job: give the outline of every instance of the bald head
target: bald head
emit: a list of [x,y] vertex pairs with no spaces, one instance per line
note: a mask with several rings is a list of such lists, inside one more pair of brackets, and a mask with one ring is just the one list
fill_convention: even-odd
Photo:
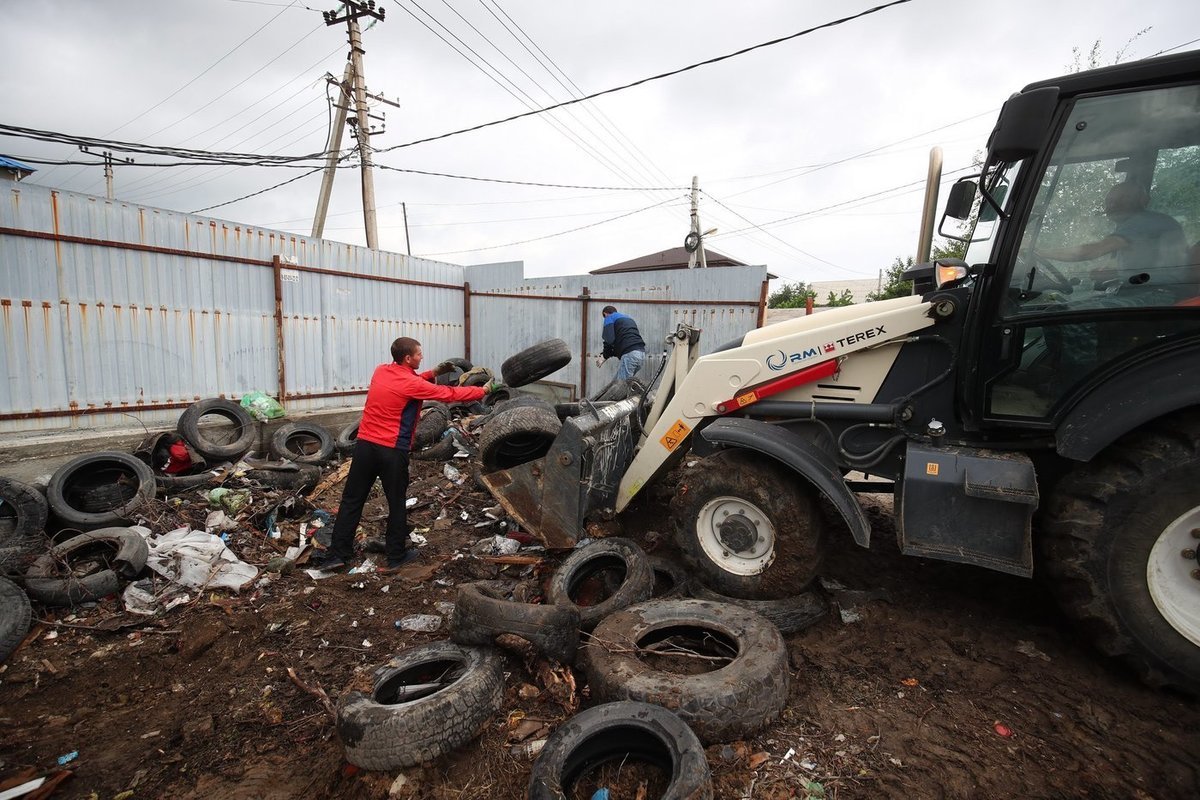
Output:
[[1111,216],[1125,217],[1145,209],[1150,199],[1143,188],[1127,182],[1115,185],[1107,194],[1104,201],[1104,210],[1106,215]]

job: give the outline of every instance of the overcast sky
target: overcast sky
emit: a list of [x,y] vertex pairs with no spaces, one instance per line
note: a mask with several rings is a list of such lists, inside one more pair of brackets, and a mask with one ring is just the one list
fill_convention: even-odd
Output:
[[[381,248],[405,252],[401,201],[407,204],[412,254],[460,264],[522,260],[528,276],[580,273],[681,244],[689,225],[687,193],[693,174],[700,178],[702,226],[717,229],[707,246],[790,279],[817,281],[876,277],[895,257],[914,254],[929,147],[943,146],[947,172],[970,166],[1005,98],[1025,84],[1069,71],[1078,47],[1083,63],[1097,41],[1101,63],[1200,48],[1200,4],[1192,0],[1006,0],[912,0],[861,19],[562,110],[376,155],[378,164],[486,178],[601,188],[528,187],[376,171]],[[325,150],[329,115],[324,74],[341,75],[346,58],[345,24],[326,27],[319,12],[338,5],[282,0],[65,0],[37,3],[6,0],[0,120],[7,124],[158,145],[253,153],[309,154]],[[386,117],[386,132],[371,139],[378,151],[566,100],[569,88],[590,94],[721,55],[869,9],[878,3],[838,0],[540,2],[528,0],[380,0],[387,17],[364,34],[367,89],[400,102],[400,108],[374,104]],[[293,170],[252,167],[119,168],[115,171],[117,199],[188,212],[237,198],[299,174]],[[320,174],[207,213],[225,220],[309,234]],[[357,170],[339,170],[325,237],[364,244]],[[42,167],[30,182],[103,195],[101,167]],[[79,158],[69,146],[0,136],[0,152],[14,157]],[[414,18],[413,14],[477,61],[487,60],[503,77],[471,63]],[[554,78],[529,52],[553,59]]]

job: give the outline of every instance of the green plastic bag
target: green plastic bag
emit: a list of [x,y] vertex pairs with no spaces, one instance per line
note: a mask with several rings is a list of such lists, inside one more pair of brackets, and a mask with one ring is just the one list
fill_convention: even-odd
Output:
[[286,412],[283,406],[275,399],[260,391],[251,391],[241,397],[240,404],[255,419],[261,422],[265,422],[272,419],[277,419],[285,416]]

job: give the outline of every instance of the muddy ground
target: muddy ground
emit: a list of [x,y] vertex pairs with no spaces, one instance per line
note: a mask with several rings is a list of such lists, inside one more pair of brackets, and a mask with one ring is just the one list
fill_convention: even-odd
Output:
[[[401,577],[342,575],[317,582],[299,570],[237,595],[210,592],[151,621],[123,613],[117,598],[74,612],[34,609],[43,621],[0,672],[0,778],[53,771],[58,757],[78,751],[55,798],[236,798],[403,797],[504,800],[524,797],[532,760],[512,751],[511,730],[521,720],[541,720],[551,729],[566,717],[517,655],[508,654],[505,708],[471,744],[425,767],[390,773],[364,772],[345,763],[332,720],[312,691],[323,690],[335,699],[398,649],[447,635],[396,630],[394,622],[411,613],[441,613],[462,582],[504,576],[535,586],[552,572],[556,557],[539,567],[497,565],[468,556],[445,561],[493,529],[475,527],[491,499],[476,489],[455,486],[441,476],[440,465],[414,462],[413,495],[428,503],[412,512],[413,523],[430,529],[422,561]],[[1089,651],[1036,583],[973,568],[899,557],[892,536],[889,497],[870,501],[876,541],[869,553],[837,535],[824,575],[851,590],[881,590],[857,599],[841,594],[852,623],[836,610],[804,633],[788,637],[792,677],[789,701],[781,719],[755,739],[707,748],[718,798],[1022,797],[1189,798],[1200,796],[1200,703],[1146,687]],[[627,535],[665,543],[662,492],[623,519]],[[259,531],[244,529],[231,536],[231,549],[260,566],[274,553]],[[381,532],[381,499],[368,505],[366,529]],[[322,508],[336,508],[337,485],[316,501]]]

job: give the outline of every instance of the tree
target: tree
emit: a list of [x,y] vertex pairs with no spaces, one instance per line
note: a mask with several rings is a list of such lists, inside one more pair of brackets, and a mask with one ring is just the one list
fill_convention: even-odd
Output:
[[805,308],[808,298],[815,298],[816,292],[805,282],[799,281],[784,284],[778,289],[770,294],[768,298],[768,308]]
[[[912,295],[912,281],[903,279],[902,274],[916,265],[914,256],[908,256],[904,258],[897,257],[885,273],[881,287],[878,291],[869,293],[866,298],[868,302]],[[933,246],[931,250],[931,260],[936,260],[948,258],[964,258],[967,243],[951,240],[946,240]]]
[[844,289],[841,293],[837,295],[831,290],[828,294],[827,298],[824,304],[829,307],[833,307],[848,306],[854,304],[854,300],[852,292],[848,289]]

